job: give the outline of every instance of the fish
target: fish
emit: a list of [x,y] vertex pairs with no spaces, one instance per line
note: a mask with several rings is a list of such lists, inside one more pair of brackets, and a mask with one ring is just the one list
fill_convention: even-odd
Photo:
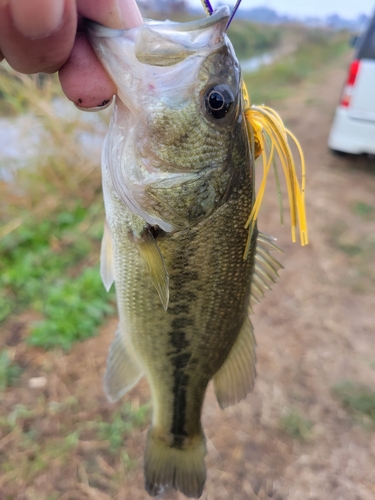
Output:
[[[205,19],[184,23],[147,21],[140,27],[127,30],[114,30],[88,22],[89,41],[118,89],[102,159],[103,192],[106,216],[101,252],[101,275],[107,291],[115,282],[119,317],[118,328],[110,348],[104,380],[105,391],[111,401],[116,401],[130,391],[144,375],[150,385],[153,413],[147,437],[144,463],[145,489],[152,497],[174,488],[192,499],[201,496],[206,478],[206,448],[201,415],[206,390],[211,379],[219,405],[223,408],[241,401],[253,389],[256,372],[255,338],[249,315],[253,306],[276,281],[281,265],[272,254],[277,247],[273,238],[258,231],[254,210],[256,204],[254,159],[265,145],[258,133],[259,125],[251,127],[247,98],[241,77],[240,66],[226,32],[230,14],[228,7],[222,6]],[[252,110],[255,121],[262,113]]]

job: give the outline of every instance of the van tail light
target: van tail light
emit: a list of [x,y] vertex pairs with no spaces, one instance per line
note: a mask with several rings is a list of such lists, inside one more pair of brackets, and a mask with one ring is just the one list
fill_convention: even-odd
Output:
[[348,107],[350,104],[351,96],[352,98],[353,88],[355,83],[359,68],[360,64],[360,60],[353,60],[350,65],[348,73],[347,80],[342,93],[341,102],[340,101],[341,106]]

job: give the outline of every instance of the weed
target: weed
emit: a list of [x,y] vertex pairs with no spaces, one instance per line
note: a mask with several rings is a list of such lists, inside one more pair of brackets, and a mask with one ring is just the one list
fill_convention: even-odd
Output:
[[237,56],[240,60],[247,59],[271,50],[275,48],[280,41],[282,34],[281,28],[278,26],[272,26],[268,25],[266,27],[257,23],[251,23],[239,20],[235,20],[237,21],[232,23],[229,32],[229,36],[235,50]]
[[67,451],[73,448],[76,448],[78,444],[79,440],[79,435],[80,435],[79,431],[76,431],[68,435],[64,438],[63,447],[64,451]]
[[288,96],[290,91],[295,89],[295,85],[305,80],[315,71],[331,60],[336,58],[348,49],[347,40],[347,35],[342,33],[335,34],[328,32],[316,30],[318,31],[304,31],[298,44],[298,47],[295,52],[271,65],[262,67],[255,73],[245,74],[245,82],[248,88],[251,100],[255,104],[267,104],[272,100],[282,99]]
[[137,464],[137,460],[130,457],[126,450],[122,450],[120,454],[120,459],[123,466],[126,472],[129,472],[134,469]]
[[97,268],[86,268],[78,278],[63,279],[57,280],[45,298],[44,302],[36,307],[42,312],[45,319],[35,324],[32,328],[29,340],[30,344],[49,348],[58,346],[64,349],[69,349],[74,341],[81,340],[93,335],[96,329],[102,322],[105,315],[114,311],[113,306],[106,301],[106,294]]
[[354,213],[361,218],[365,219],[369,219],[373,214],[375,210],[375,208],[362,201],[357,201],[359,202],[356,202],[353,208]]
[[22,368],[16,364],[11,362],[11,361],[6,350],[2,350],[4,351],[0,351],[0,391],[5,389],[7,387],[13,385],[22,372]]
[[111,422],[101,422],[97,423],[97,433],[98,439],[110,441],[110,451],[115,452],[123,445],[125,436],[131,432],[134,429],[143,425],[149,413],[149,405],[142,405],[136,410],[132,409],[131,403],[125,403],[119,411],[114,413]]
[[33,416],[33,412],[26,407],[25,405],[21,404],[15,404],[11,412],[8,416],[8,423],[14,428],[16,424],[18,419],[20,419],[29,418]]
[[42,146],[36,158],[30,158],[26,164],[13,173],[13,182],[0,183],[0,200],[0,321],[27,309],[34,311],[42,319],[32,327],[30,338],[32,344],[48,348],[56,346],[68,349],[74,341],[84,339],[93,334],[106,315],[113,311],[113,292],[108,296],[101,285],[98,270],[92,266],[96,263],[104,217],[100,186],[101,180],[98,160],[85,151],[81,137],[99,133],[98,120],[96,124],[72,112],[59,111],[59,94],[56,78],[46,76],[41,79],[18,74],[10,69],[0,68],[0,93],[7,102],[4,111],[10,114],[28,113],[35,117],[40,134],[39,141]]
[[287,414],[281,417],[281,428],[290,436],[295,439],[307,441],[311,438],[311,431],[313,424],[310,420],[303,417],[298,411],[290,409]]
[[371,388],[365,385],[346,380],[341,382],[333,387],[332,391],[346,409],[350,410],[355,415],[362,414],[367,415],[375,422],[375,391]]

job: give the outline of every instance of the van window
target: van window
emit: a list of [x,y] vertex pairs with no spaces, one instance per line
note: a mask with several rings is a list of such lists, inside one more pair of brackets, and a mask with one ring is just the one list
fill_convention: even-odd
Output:
[[374,17],[366,33],[361,37],[362,39],[358,50],[358,54],[357,59],[375,59],[375,17]]

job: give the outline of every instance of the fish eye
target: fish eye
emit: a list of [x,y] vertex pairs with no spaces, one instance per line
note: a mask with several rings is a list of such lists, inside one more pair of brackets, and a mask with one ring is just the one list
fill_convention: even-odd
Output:
[[206,111],[213,117],[217,119],[220,119],[225,117],[231,108],[234,102],[234,98],[232,93],[229,88],[225,85],[214,85],[207,90],[204,95],[204,103]]

